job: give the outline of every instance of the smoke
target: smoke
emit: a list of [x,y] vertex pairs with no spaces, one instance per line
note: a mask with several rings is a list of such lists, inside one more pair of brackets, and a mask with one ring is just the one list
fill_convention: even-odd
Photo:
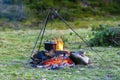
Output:
[[23,4],[22,0],[16,0],[18,1],[12,0],[0,0],[0,18],[6,18],[13,21],[20,21],[26,19],[26,13],[24,12],[25,6]]

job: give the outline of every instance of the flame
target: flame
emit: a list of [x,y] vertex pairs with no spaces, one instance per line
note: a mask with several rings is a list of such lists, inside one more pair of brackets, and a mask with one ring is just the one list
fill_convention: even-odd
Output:
[[56,50],[63,50],[63,46],[64,44],[62,39],[60,38],[56,39],[53,40],[57,43],[56,46]]

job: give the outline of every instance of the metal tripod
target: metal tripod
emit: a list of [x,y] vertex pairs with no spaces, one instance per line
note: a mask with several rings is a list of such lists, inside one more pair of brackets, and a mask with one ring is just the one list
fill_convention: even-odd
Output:
[[40,31],[34,46],[31,53],[30,58],[31,60],[32,57],[37,44],[38,44],[39,38],[40,40],[39,47],[38,48],[38,52],[40,50],[43,39],[45,31],[47,24],[47,23],[49,19],[50,13],[53,13],[55,15],[66,24],[66,28],[67,27],[73,31],[86,45],[90,47],[90,49],[96,53],[103,61],[103,62],[107,62],[97,53],[97,51],[93,49],[87,41],[83,39],[84,38],[80,36],[73,28],[73,27],[70,26],[64,18],[60,16],[58,12],[53,8],[50,8],[48,11],[48,12],[44,21],[42,25],[42,27]]

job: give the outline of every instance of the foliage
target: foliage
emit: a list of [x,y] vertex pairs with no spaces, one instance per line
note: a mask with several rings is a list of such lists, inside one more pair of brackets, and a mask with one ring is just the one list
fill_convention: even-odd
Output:
[[114,0],[116,1],[110,0],[105,1],[107,0],[58,0],[60,1],[56,0],[0,0],[0,8],[1,6],[0,11],[1,9],[0,16],[2,18],[9,18],[11,20],[18,20],[20,21],[28,19],[28,16],[30,17],[29,19],[39,19],[39,20],[43,19],[45,15],[46,15],[49,8],[53,8],[57,9],[60,14],[67,20],[74,21],[75,19],[94,16],[106,16],[115,15],[119,15],[120,12],[119,3],[120,5],[119,0]]
[[111,46],[109,45],[114,46],[120,46],[120,35],[119,37],[120,33],[120,28],[118,27],[112,27],[108,25],[98,25],[100,26],[95,28],[94,26],[92,29],[93,33],[93,37],[94,38],[90,39],[90,44],[93,46]]
[[106,0],[108,1],[102,0],[58,0],[60,1],[56,0],[24,0],[24,2],[32,12],[32,15],[35,15],[33,16],[39,19],[42,19],[48,9],[52,7],[53,8],[57,9],[60,14],[66,19],[69,20],[73,20],[77,18],[87,17],[96,16],[106,16],[110,14],[111,15],[119,15],[120,11],[119,4],[119,0],[114,1],[112,0]]
[[27,19],[30,20],[35,20],[35,18],[37,23],[40,20],[44,19],[47,13],[49,8],[55,8],[60,14],[62,16],[67,20],[71,21],[75,21],[77,19],[82,18],[95,17],[99,16],[100,17],[108,17],[112,15],[115,16],[120,14],[120,10],[119,6],[120,6],[119,0],[114,0],[116,1],[110,0],[0,0],[0,11],[1,9],[0,16],[2,18],[9,18],[11,20],[15,20],[22,21]]

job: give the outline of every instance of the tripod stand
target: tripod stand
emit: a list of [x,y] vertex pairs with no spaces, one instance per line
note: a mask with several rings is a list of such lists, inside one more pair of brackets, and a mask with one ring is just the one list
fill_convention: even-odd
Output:
[[74,35],[77,35],[79,39],[80,39],[89,47],[90,47],[91,50],[95,52],[103,61],[103,62],[107,62],[98,54],[97,53],[97,51],[93,49],[87,41],[83,39],[84,38],[80,36],[73,28],[73,27],[70,26],[65,19],[61,16],[60,15],[54,8],[50,8],[48,11],[48,12],[44,21],[42,25],[42,27],[40,31],[37,39],[31,53],[30,58],[32,58],[33,54],[37,44],[38,44],[38,40],[40,39],[39,48],[38,46],[38,51],[40,51],[41,46],[43,39],[46,27],[50,16],[50,13],[52,13],[56,16],[62,21],[65,23],[66,27],[67,27],[72,31],[76,34]]

